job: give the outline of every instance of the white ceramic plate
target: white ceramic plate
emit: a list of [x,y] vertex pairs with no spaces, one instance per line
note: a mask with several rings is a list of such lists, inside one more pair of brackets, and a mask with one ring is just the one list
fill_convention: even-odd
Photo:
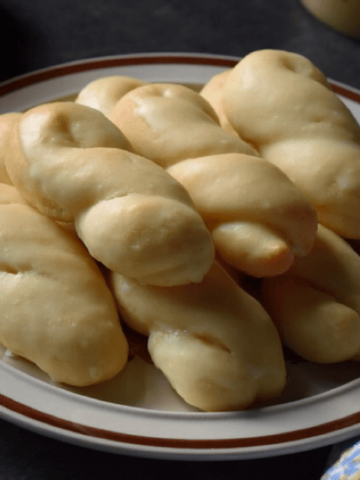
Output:
[[[204,413],[187,406],[173,391],[163,376],[141,353],[145,351],[141,339],[134,336],[133,346],[135,354],[123,372],[115,379],[100,386],[78,389],[65,388],[53,383],[33,365],[0,349],[0,417],[45,435],[91,448],[123,454],[168,459],[207,460],[243,459],[285,454],[327,445],[360,434],[360,365],[351,362],[332,366],[319,366],[291,357],[287,360],[288,382],[285,392],[276,404],[258,406],[243,412],[221,413]],[[189,84],[202,84],[212,76],[234,65],[239,59],[224,56],[177,54],[146,54],[85,60],[38,71],[0,84],[0,113],[23,110],[35,105],[74,94],[91,81],[99,77],[117,74],[133,76],[149,81],[166,81]],[[337,82],[331,84],[360,121],[360,92]]]

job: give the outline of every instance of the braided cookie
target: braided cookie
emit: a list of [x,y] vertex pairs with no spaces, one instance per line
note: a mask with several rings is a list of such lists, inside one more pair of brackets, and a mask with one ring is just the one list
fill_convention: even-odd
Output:
[[23,199],[18,191],[14,186],[3,183],[0,183],[0,205],[17,204],[22,204],[26,205],[26,203]]
[[184,86],[172,84],[150,84],[135,89],[125,95],[121,98],[112,111],[110,118],[123,132],[131,142],[136,153],[145,156],[161,166],[166,167],[185,159],[215,154],[236,152],[257,155],[256,151],[249,145],[237,137],[225,131],[220,127],[218,117],[208,102],[196,92]]
[[301,356],[310,361],[325,363],[331,363],[352,359],[356,357],[360,360],[360,257],[343,239],[329,229],[320,225],[313,249],[307,257],[296,259],[291,269],[283,275],[263,280],[262,290],[263,302],[277,326],[284,343]]
[[230,123],[225,113],[223,105],[222,96],[223,88],[231,71],[230,69],[223,72],[212,77],[204,86],[200,91],[200,95],[207,100],[210,105],[212,106],[218,117],[221,126],[224,130],[234,134],[238,134],[236,132]]
[[127,360],[128,346],[121,328],[114,300],[97,266],[81,243],[53,221],[26,205],[18,203],[16,189],[7,185],[0,185],[0,268],[1,272],[0,279],[0,342],[12,352],[33,362],[56,381],[78,386],[99,383],[112,377],[122,370]]
[[85,86],[79,93],[75,101],[80,104],[88,106],[101,111],[105,116],[109,118],[114,107],[119,100],[128,92],[147,83],[135,78],[124,76],[110,76],[97,79]]
[[196,206],[212,233],[216,248],[225,261],[242,271],[257,277],[279,274],[287,270],[293,262],[295,255],[305,255],[311,250],[317,227],[317,218],[314,210],[295,186],[288,179],[285,174],[261,158],[238,154],[224,154],[186,160],[168,168],[168,172],[180,182],[189,192]]
[[21,117],[21,113],[9,113],[0,115],[0,183],[11,185],[13,184],[7,172],[6,167],[6,159],[9,154],[9,150],[11,147],[11,136],[14,125],[16,124]]
[[122,316],[131,328],[148,336],[148,348],[154,364],[162,371],[178,394],[190,404],[206,411],[236,410],[248,407],[256,400],[272,398],[280,395],[284,387],[286,376],[281,344],[277,331],[266,312],[257,301],[240,288],[224,269],[215,263],[201,283],[177,287],[160,287],[146,286],[112,272],[110,283]]
[[359,219],[360,203],[360,128],[350,111],[332,90],[325,77],[310,61],[299,55],[283,51],[265,50],[252,53],[239,62],[228,76],[223,93],[224,108],[229,121],[240,136],[257,147],[262,156],[282,169],[315,207],[318,214],[319,222],[343,236],[351,238],[360,238],[360,223]]
[[33,108],[23,115],[14,136],[12,155],[7,161],[7,168],[13,182],[27,201],[45,214],[59,221],[74,221],[75,229],[93,257],[110,269],[145,283],[160,285],[177,285],[201,280],[213,261],[214,249],[211,237],[185,189],[164,170],[151,161],[124,150],[131,147],[122,133],[100,112],[92,108],[70,102],[60,102]]
[[[116,105],[111,117],[127,135],[136,151],[142,154],[146,151],[154,161],[167,169],[189,192],[197,208],[212,231],[214,240],[221,256],[233,266],[254,276],[274,275],[282,273],[291,265],[294,254],[306,254],[311,246],[316,230],[316,216],[314,210],[279,169],[256,156],[256,151],[232,134],[223,131],[216,121],[216,115],[206,100],[188,88],[163,84],[157,84],[138,88],[125,95]],[[297,221],[302,228],[294,227]],[[295,233],[299,235],[299,239],[293,237]]]

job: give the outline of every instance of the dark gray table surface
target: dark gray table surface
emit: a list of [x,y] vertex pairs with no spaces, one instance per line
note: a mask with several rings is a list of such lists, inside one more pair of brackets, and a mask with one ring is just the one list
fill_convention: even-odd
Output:
[[[328,77],[360,89],[360,42],[337,33],[316,20],[295,0],[239,0],[235,2],[227,0],[192,1],[168,0],[86,0],[0,0],[0,81],[41,68],[79,59],[109,55],[149,52],[199,52],[243,56],[253,50],[268,48],[284,49],[300,53],[311,59]],[[0,420],[0,480],[69,480],[106,478],[110,476],[126,479],[154,478],[161,479],[176,478],[263,480],[319,480],[331,447],[273,458],[224,462],[186,462],[153,460],[122,456],[89,450],[44,437]]]

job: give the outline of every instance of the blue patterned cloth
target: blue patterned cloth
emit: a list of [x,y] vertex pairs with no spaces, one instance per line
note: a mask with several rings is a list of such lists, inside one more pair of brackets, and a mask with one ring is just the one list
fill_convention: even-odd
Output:
[[332,449],[328,462],[329,466],[320,480],[360,480],[360,439],[353,439],[334,446]]

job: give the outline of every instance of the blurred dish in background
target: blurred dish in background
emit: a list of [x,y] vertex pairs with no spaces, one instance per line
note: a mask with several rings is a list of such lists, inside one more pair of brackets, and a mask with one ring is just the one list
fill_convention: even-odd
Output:
[[340,32],[355,38],[360,39],[360,0],[301,0],[301,3],[317,18],[329,26]]

